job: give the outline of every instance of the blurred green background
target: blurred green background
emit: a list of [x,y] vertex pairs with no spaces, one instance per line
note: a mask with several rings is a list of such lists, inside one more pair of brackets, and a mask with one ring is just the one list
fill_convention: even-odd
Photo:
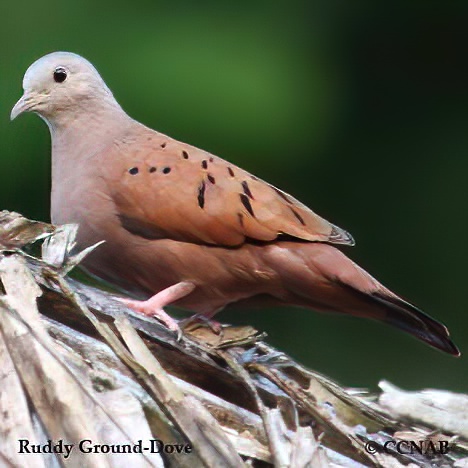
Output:
[[384,377],[406,388],[437,387],[468,391],[468,301],[466,280],[468,221],[467,209],[468,137],[468,4],[464,2],[400,3],[326,1],[213,1],[188,2],[84,0],[72,2],[24,0],[2,4],[0,98],[1,209],[16,210],[32,218],[49,220],[50,146],[48,130],[38,117],[29,115],[9,124],[9,111],[20,95],[23,72],[35,59],[56,49],[77,52],[94,63],[128,114],[151,127],[229,159],[299,198],[321,215],[353,233],[358,244],[345,252],[388,286],[445,323],[465,356],[458,360],[439,353],[403,333],[370,321],[318,314],[303,310],[289,309],[220,315],[221,321],[253,325],[268,332],[270,342],[312,368],[319,370],[347,385],[374,387]]

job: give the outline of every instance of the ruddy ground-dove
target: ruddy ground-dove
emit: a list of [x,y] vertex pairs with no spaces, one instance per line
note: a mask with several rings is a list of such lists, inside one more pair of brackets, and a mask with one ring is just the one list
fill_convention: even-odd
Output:
[[11,111],[11,119],[26,111],[36,112],[48,123],[52,140],[52,181],[51,216],[54,223],[79,223],[78,246],[83,247],[105,240],[83,263],[88,271],[145,301],[126,301],[131,307],[144,313],[157,316],[171,328],[176,329],[178,324],[161,309],[170,303],[210,318],[227,305],[279,304],[304,307],[320,311],[331,311],[375,319],[393,325],[450,354],[460,355],[445,327],[387,289],[337,249],[334,244],[353,244],[353,239],[347,232],[326,221],[288,194],[218,157],[153,130],[130,118],[119,105],[97,71],[88,61],[73,53],[57,52],[42,57],[29,67],[23,81],[24,94]]

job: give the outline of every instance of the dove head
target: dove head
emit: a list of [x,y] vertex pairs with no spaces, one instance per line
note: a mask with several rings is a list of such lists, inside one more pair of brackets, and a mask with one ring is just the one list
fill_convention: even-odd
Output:
[[39,59],[28,68],[23,79],[24,94],[12,109],[11,116],[12,120],[24,112],[34,112],[38,114],[47,122],[50,127],[54,127],[62,123],[73,121],[81,113],[89,115],[99,115],[100,111],[121,109],[110,91],[92,64],[79,55],[67,52],[54,52]]

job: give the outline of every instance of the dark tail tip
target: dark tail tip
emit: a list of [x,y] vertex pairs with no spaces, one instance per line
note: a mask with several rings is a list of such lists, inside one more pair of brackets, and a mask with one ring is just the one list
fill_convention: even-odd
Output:
[[372,294],[372,297],[383,305],[389,310],[383,321],[392,325],[409,333],[433,347],[457,357],[461,355],[460,351],[450,338],[448,330],[445,326],[420,310],[413,305],[401,299],[394,297],[386,296],[379,294]]

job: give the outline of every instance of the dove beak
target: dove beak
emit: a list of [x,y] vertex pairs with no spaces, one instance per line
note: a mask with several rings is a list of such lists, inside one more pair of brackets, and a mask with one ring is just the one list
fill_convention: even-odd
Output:
[[34,99],[34,96],[25,92],[21,98],[17,102],[14,106],[11,112],[10,116],[10,120],[13,121],[17,117],[23,113],[29,111],[33,108],[36,103],[36,99]]

